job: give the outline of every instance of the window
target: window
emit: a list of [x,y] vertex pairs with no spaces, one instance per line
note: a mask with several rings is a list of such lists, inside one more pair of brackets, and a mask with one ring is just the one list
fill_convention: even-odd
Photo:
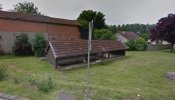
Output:
[[20,37],[21,36],[16,36],[16,39],[19,39]]
[[0,34],[0,41],[2,41],[2,36]]
[[55,41],[57,37],[56,36],[52,36],[50,37],[51,41]]
[[70,37],[70,40],[74,40],[76,38],[74,37]]

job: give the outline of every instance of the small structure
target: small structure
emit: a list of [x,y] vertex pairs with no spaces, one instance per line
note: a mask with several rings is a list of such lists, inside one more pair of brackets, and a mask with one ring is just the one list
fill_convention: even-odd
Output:
[[[46,53],[48,61],[54,68],[63,69],[67,66],[81,64],[86,64],[87,60],[88,48],[88,41],[86,40],[63,40],[61,41],[56,41],[58,42],[52,41],[51,42],[50,40],[49,45],[46,50]],[[125,55],[125,51],[129,48],[117,40],[102,40],[104,41],[96,40],[92,40],[92,45],[91,56],[90,61],[92,62],[103,61],[108,59],[120,57]]]
[[123,43],[124,43],[130,40],[134,40],[140,37],[136,34],[138,33],[124,31],[122,31],[116,34],[117,38],[117,40],[118,40]]

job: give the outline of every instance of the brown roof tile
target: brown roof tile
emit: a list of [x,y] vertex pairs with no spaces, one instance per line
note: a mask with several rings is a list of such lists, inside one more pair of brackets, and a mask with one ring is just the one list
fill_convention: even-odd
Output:
[[134,40],[138,38],[140,36],[136,35],[138,34],[133,32],[121,31],[123,32],[119,32],[119,33],[129,40]]
[[47,23],[59,24],[68,25],[79,25],[77,21],[75,20],[62,19],[58,18],[54,18],[46,16],[38,15],[25,14],[23,13],[14,12],[0,11],[0,18],[5,19],[17,20],[28,21],[34,22]]
[[[62,40],[64,41],[50,42],[51,49],[52,48],[56,58],[58,58],[74,56],[84,55],[87,54],[88,50],[87,44],[88,46],[88,41],[86,40]],[[102,40],[104,41],[96,40],[92,40],[92,48],[91,53],[105,52],[119,50],[125,50],[129,48],[125,46],[125,45],[120,42],[116,40]]]

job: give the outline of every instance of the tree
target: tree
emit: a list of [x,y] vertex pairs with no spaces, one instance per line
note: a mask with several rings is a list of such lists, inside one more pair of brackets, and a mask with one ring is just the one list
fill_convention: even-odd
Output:
[[171,51],[173,51],[173,49],[175,42],[175,14],[169,14],[167,17],[161,18],[155,26],[151,29],[151,33],[150,37],[152,41],[166,41],[170,43],[171,43],[172,47],[171,46]]
[[78,21],[84,29],[88,29],[89,22],[93,20],[94,22],[94,28],[97,29],[101,29],[106,27],[105,21],[105,17],[104,19],[105,15],[103,13],[91,10],[85,10],[83,11],[82,11],[77,19]]
[[38,11],[38,7],[35,6],[34,3],[30,2],[26,2],[28,1],[20,3],[19,3],[15,5],[13,5],[14,7],[13,11],[16,12],[27,13],[36,15],[40,15],[42,14]]
[[116,32],[117,34],[118,29],[116,25],[109,25],[107,26],[110,31],[115,34]]
[[94,33],[93,36],[94,39],[101,40],[112,40],[116,38],[112,33],[112,32],[107,29],[99,29],[101,30],[95,29],[93,33]]
[[41,57],[39,56],[44,56],[44,54],[46,46],[47,41],[46,40],[44,35],[42,34],[35,34],[35,35],[32,42],[32,48],[35,55],[36,56]]
[[141,33],[143,34],[140,34],[140,38],[141,37],[144,39],[146,40],[144,41],[148,41],[149,37],[149,34],[145,33]]

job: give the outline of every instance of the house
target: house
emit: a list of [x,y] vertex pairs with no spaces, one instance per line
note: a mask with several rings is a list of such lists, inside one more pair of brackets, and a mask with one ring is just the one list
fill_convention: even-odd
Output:
[[[50,41],[46,51],[46,53],[49,63],[55,68],[62,69],[66,68],[65,66],[81,64],[86,64],[87,60],[88,46],[88,40],[64,40],[60,41]],[[91,55],[91,59],[90,57],[91,62],[103,61],[108,59],[117,58],[125,55],[125,51],[129,48],[117,40],[92,40],[92,46]]]
[[170,49],[172,47],[171,43],[169,43],[166,41],[151,41],[149,38],[148,43],[148,50],[153,51],[153,50],[157,50]]
[[35,15],[27,14],[12,12],[0,11],[0,54],[4,53],[8,54],[12,52],[12,48],[14,44],[15,38],[16,38],[22,33],[27,33],[30,39],[37,33],[43,33],[47,39],[48,40],[54,41],[55,40],[71,40],[76,39],[74,40],[80,39],[80,35],[79,26],[78,22],[75,20],[71,20],[56,18],[49,17],[47,16]]
[[116,34],[117,40],[122,41],[120,42],[124,43],[130,40],[134,40],[140,37],[137,35],[137,33],[125,31],[122,31]]

